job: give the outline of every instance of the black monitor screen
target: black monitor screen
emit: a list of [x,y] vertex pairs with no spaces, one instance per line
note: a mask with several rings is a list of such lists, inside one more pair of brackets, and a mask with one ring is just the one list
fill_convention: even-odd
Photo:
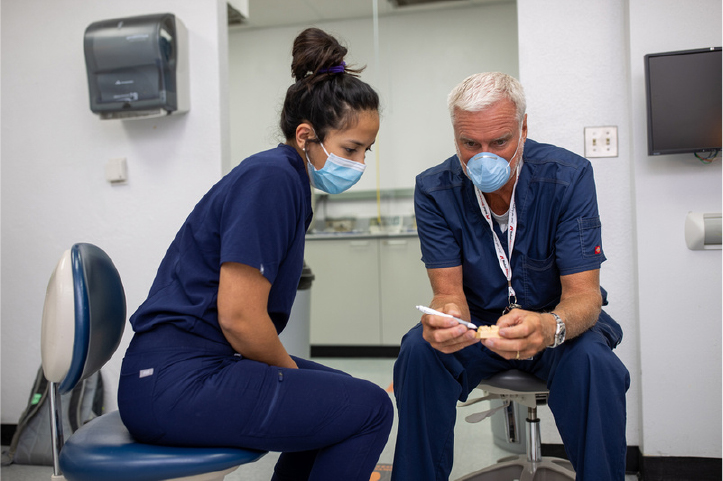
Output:
[[648,125],[648,155],[654,155],[711,151],[721,148],[722,86],[721,47],[645,55],[645,67]]

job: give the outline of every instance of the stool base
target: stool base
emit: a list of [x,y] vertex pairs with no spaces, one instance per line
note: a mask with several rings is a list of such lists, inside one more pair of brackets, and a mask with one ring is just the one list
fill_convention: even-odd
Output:
[[575,473],[570,462],[564,459],[551,457],[542,457],[539,462],[533,463],[528,460],[526,454],[499,459],[498,463],[458,479],[457,481],[509,481],[513,480],[526,481],[575,481]]

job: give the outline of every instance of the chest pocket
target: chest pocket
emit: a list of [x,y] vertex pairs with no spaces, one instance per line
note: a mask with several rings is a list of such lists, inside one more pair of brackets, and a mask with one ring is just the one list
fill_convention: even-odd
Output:
[[559,268],[557,269],[555,252],[545,259],[540,260],[525,256],[522,260],[522,293],[518,292],[518,296],[522,294],[520,300],[525,309],[536,310],[541,310],[550,309],[556,305],[559,300],[561,289]]

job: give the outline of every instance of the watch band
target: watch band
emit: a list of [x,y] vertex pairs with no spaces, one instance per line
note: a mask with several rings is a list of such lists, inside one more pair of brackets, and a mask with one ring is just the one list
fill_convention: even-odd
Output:
[[560,317],[560,316],[553,312],[549,312],[554,318],[557,325],[553,344],[548,347],[555,348],[562,344],[565,340],[566,334],[566,328],[565,324]]

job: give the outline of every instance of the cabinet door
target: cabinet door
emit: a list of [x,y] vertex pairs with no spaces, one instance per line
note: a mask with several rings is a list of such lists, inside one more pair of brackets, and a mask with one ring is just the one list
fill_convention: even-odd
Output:
[[432,291],[424,265],[421,260],[420,242],[416,236],[396,239],[380,239],[380,279],[382,326],[382,345],[400,345],[402,336],[421,319],[421,313],[414,308],[418,304],[428,305],[432,297]]
[[306,242],[305,260],[315,276],[311,289],[311,323],[310,341],[312,345],[379,345],[381,339],[379,293],[379,272],[378,243],[376,239],[315,240]]

